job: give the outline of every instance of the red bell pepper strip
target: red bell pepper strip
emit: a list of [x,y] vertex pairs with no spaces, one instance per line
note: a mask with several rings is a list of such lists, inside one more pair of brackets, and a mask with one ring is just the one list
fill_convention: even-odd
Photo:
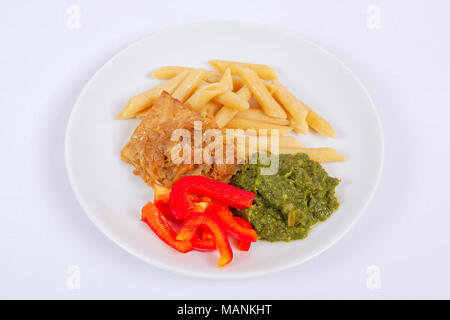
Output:
[[243,251],[249,251],[251,244],[251,242],[241,241],[239,241],[238,246],[237,245],[238,250]]
[[195,251],[204,252],[212,251],[216,250],[216,245],[214,239],[204,240],[199,239],[194,237],[192,241],[193,248]]
[[169,199],[170,189],[161,186],[155,185],[153,186],[154,192],[154,204],[161,212],[166,219],[172,222],[176,222],[178,220],[173,216],[172,211],[169,205]]
[[197,230],[200,226],[207,227],[213,234],[217,250],[219,251],[220,257],[218,263],[218,267],[222,267],[232,261],[233,255],[226,233],[222,226],[220,222],[215,216],[211,216],[207,214],[203,213],[192,213],[184,222],[176,238],[177,240],[182,241],[188,241],[192,240],[195,235]]
[[[241,217],[235,216],[234,218],[237,223],[244,227],[252,229],[252,226],[250,222],[245,219]],[[250,245],[251,247],[251,242],[247,241],[239,241],[238,246],[238,250],[243,251],[249,251]]]
[[210,230],[205,228],[204,229],[202,233],[201,237],[203,240],[214,239],[214,237]]
[[[154,202],[155,206],[159,209],[166,219],[172,222],[181,222],[176,218],[175,218],[170,207],[169,203],[169,199],[170,189],[160,186],[154,184]],[[203,212],[206,208],[208,204],[212,202],[211,198],[196,195],[192,195],[191,198],[194,203],[194,211],[199,212]]]
[[172,229],[167,220],[161,213],[160,211],[153,203],[149,202],[142,208],[142,212],[141,221],[144,221],[155,233],[160,239],[173,248],[183,253],[190,252],[193,248],[191,241],[182,241],[176,240],[177,233]]
[[194,237],[192,240],[193,249],[197,251],[204,252],[208,251],[212,251],[216,250],[216,246],[215,241],[214,239],[199,239],[198,237]]
[[202,202],[211,203],[212,201],[212,199],[208,197],[199,195],[197,194],[190,194],[189,196],[193,202]]
[[[170,189],[160,186],[154,184],[154,205],[160,210],[162,215],[169,221],[173,223],[180,223],[181,221],[177,219],[173,216],[172,211],[169,205],[169,199]],[[209,231],[205,230],[201,233],[204,235],[208,232],[210,238],[198,238],[196,235],[192,240],[193,249],[197,251],[212,251],[216,249],[214,240],[212,235]],[[199,212],[203,212],[206,208],[212,201],[210,198],[196,195],[192,195],[191,199],[194,201],[194,211]]]
[[197,230],[196,234],[191,241],[193,245],[194,250],[203,252],[208,251],[212,251],[216,250],[216,247],[214,237],[210,230],[206,227],[200,226]]
[[251,206],[255,195],[254,193],[208,178],[201,176],[187,176],[180,179],[173,185],[169,198],[169,203],[173,214],[176,218],[181,220],[189,216],[194,211],[194,203],[189,195],[194,194],[208,197],[235,208],[243,209]]
[[216,202],[208,206],[206,210],[205,209],[205,214],[209,214],[217,216],[220,221],[227,232],[229,234],[233,237],[241,241],[253,242],[257,241],[257,235],[256,231],[251,228],[245,227],[238,223],[232,213],[226,205]]
[[169,205],[169,203],[168,201],[164,201],[160,200],[154,202],[155,206],[159,209],[163,216],[169,221],[173,222],[177,222],[178,220],[173,216],[172,211]]

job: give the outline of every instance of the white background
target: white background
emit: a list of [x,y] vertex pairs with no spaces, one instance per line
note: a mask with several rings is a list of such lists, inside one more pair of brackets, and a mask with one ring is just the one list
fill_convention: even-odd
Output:
[[[329,0],[325,1],[198,1],[110,1],[1,1],[0,13],[0,103],[1,107],[0,128],[0,298],[116,298],[207,299],[398,298],[450,298],[450,164],[449,122],[450,118],[450,1]],[[383,176],[377,193],[369,208],[355,227],[344,239],[321,255],[302,265],[284,272],[247,280],[219,281],[191,278],[165,272],[141,262],[112,243],[87,218],[74,198],[66,176],[63,151],[65,129],[71,108],[85,83],[106,60],[136,40],[167,27],[195,22],[213,20],[235,20],[261,23],[284,29],[314,42],[333,53],[353,70],[367,88],[379,110],[383,126],[386,152]],[[69,265],[78,265],[81,271],[81,289],[69,290],[66,285]],[[367,27],[369,5],[376,5],[381,11],[381,30]],[[77,5],[81,12],[81,29],[71,29],[67,25],[70,14],[66,11],[70,5]],[[366,283],[371,274],[367,270],[372,264],[380,268],[381,288],[372,290]]]

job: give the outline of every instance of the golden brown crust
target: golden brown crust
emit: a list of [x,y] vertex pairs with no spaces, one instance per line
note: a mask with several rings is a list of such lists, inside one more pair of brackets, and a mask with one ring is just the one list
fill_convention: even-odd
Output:
[[238,167],[234,164],[208,164],[204,163],[200,164],[183,164],[175,164],[171,158],[171,150],[179,143],[176,141],[171,141],[173,131],[177,129],[188,129],[193,139],[194,133],[194,121],[201,121],[203,130],[210,129],[219,129],[212,118],[205,117],[183,105],[180,101],[174,99],[164,91],[154,104],[146,116],[135,130],[129,141],[121,151],[121,156],[122,160],[133,165],[135,174],[140,175],[146,183],[150,185],[157,184],[170,188],[175,181],[181,177],[187,175],[203,175],[221,181],[227,182],[235,172]]

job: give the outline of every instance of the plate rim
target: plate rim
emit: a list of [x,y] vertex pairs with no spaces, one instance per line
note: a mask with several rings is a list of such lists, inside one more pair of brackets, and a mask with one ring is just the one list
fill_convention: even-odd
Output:
[[[180,275],[211,279],[238,279],[256,277],[281,271],[298,266],[312,259],[327,250],[338,242],[356,225],[371,203],[378,189],[381,180],[384,164],[385,150],[383,129],[377,108],[372,98],[363,83],[347,65],[337,57],[327,50],[321,47],[312,41],[301,37],[296,32],[262,24],[241,21],[225,20],[218,21],[207,21],[178,25],[156,30],[152,32],[147,36],[133,42],[113,55],[98,69],[93,73],[80,92],[71,110],[65,131],[64,146],[64,155],[65,167],[69,182],[75,197],[81,208],[94,225],[109,239],[118,246],[133,256],[146,263],[166,271],[173,272]],[[100,222],[91,211],[81,196],[77,186],[74,181],[73,173],[70,169],[71,165],[71,161],[69,155],[69,142],[74,114],[87,89],[90,85],[102,71],[118,57],[126,53],[131,48],[162,34],[173,32],[189,27],[212,25],[232,25],[261,28],[279,33],[285,36],[288,36],[304,42],[323,52],[329,58],[333,60],[349,73],[358,85],[367,98],[369,102],[376,121],[380,140],[380,158],[378,171],[376,174],[375,182],[370,189],[367,200],[354,218],[339,235],[322,247],[314,252],[293,260],[292,262],[258,271],[235,273],[230,274],[226,273],[217,274],[197,272],[189,270],[185,270],[180,267],[167,264],[140,254],[131,247],[117,240]]]

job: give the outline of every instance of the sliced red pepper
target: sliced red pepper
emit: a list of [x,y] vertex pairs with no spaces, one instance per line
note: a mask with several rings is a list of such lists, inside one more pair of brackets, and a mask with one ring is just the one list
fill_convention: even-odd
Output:
[[212,251],[216,250],[216,245],[214,239],[204,240],[196,238],[193,238],[192,242],[193,248],[193,249],[197,251],[204,252]]
[[212,232],[215,241],[216,247],[220,254],[220,257],[218,263],[218,267],[222,267],[232,261],[233,255],[226,233],[222,226],[220,222],[215,216],[211,216],[207,214],[203,213],[192,213],[184,222],[176,238],[177,240],[184,241],[191,241],[195,235],[198,228],[202,226],[208,228]]
[[190,194],[189,196],[193,202],[204,202],[211,203],[212,201],[212,199],[208,197],[199,195],[197,194]]
[[166,218],[161,214],[161,212],[153,203],[149,202],[142,208],[142,212],[141,221],[144,221],[155,233],[160,239],[173,248],[183,253],[190,252],[193,248],[191,241],[180,241],[176,239],[177,234],[171,227],[168,222]]
[[221,203],[216,202],[209,205],[205,211],[205,214],[209,214],[217,216],[220,221],[227,232],[229,234],[233,237],[241,241],[253,242],[257,241],[257,235],[256,231],[251,228],[245,227],[238,223],[232,213],[227,206]]
[[201,236],[203,237],[200,237],[204,240],[210,239],[214,239],[214,237],[210,230],[208,229],[204,229]]
[[[160,186],[154,184],[154,202],[155,206],[159,209],[166,219],[172,222],[181,222],[176,218],[175,218],[170,207],[169,203],[169,199],[170,189]],[[194,211],[199,212],[203,212],[206,208],[212,201],[210,198],[202,196],[194,195],[191,198],[194,203]]]
[[169,205],[169,199],[170,189],[161,186],[155,185],[154,186],[154,204],[161,212],[166,219],[172,222],[176,222],[177,220],[172,213],[172,211]]
[[197,230],[196,235],[193,237],[191,241],[193,245],[194,250],[203,252],[206,251],[212,251],[216,250],[215,240],[213,235],[209,229],[203,226],[201,226],[197,228]]
[[198,237],[194,237],[192,240],[193,249],[197,251],[205,252],[208,251],[212,251],[216,250],[216,246],[215,241],[214,239],[199,239]]
[[178,220],[173,216],[172,211],[169,205],[169,202],[160,200],[161,201],[156,201],[154,202],[155,206],[159,209],[163,216],[169,221],[173,222],[177,222]]
[[183,219],[189,216],[194,210],[194,203],[190,195],[194,194],[208,197],[235,208],[243,209],[251,206],[255,195],[254,193],[217,181],[213,179],[201,176],[187,176],[178,180],[173,186],[169,198],[169,202],[173,215],[178,219]]
[[243,251],[249,251],[251,244],[251,242],[241,241],[239,241],[238,246],[237,245],[238,250]]
[[[241,217],[235,216],[234,218],[237,223],[244,227],[252,229],[252,226],[250,222],[245,219]],[[238,250],[243,251],[249,251],[250,245],[251,247],[251,242],[247,241],[239,241],[238,246]]]

